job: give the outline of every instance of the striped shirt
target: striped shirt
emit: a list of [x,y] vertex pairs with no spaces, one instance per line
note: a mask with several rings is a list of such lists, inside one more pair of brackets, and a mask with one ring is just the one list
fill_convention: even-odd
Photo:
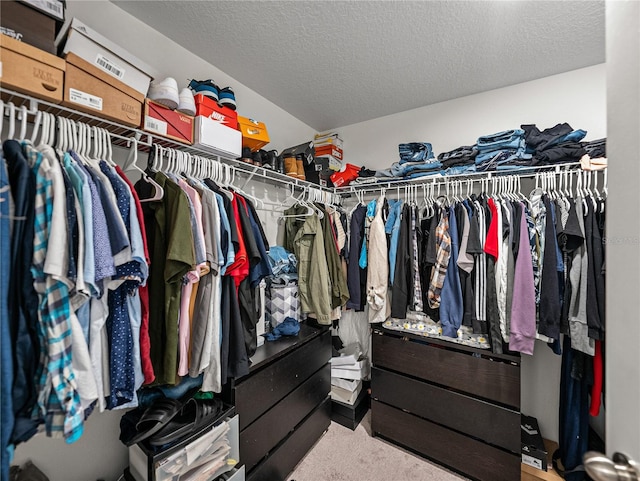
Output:
[[69,286],[58,277],[45,272],[49,239],[51,233],[54,202],[65,202],[65,199],[54,199],[54,183],[51,163],[56,161],[52,149],[48,148],[42,152],[38,151],[28,142],[23,142],[23,148],[36,179],[34,234],[34,250],[31,270],[34,278],[34,287],[39,297],[38,315],[41,346],[39,375],[36,379],[37,383],[38,401],[33,413],[34,419],[45,418],[47,435],[54,437],[64,437],[68,444],[74,442],[82,435],[84,415],[72,367],[72,357],[69,292]]

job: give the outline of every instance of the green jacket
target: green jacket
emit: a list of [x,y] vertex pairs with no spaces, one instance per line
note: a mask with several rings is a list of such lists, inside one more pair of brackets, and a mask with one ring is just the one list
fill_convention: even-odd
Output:
[[[285,227],[285,249],[292,244],[294,253],[298,261],[298,285],[302,311],[306,313],[314,313],[319,324],[331,325],[330,315],[332,306],[331,295],[331,287],[322,226],[317,214],[304,217],[287,219]],[[285,211],[285,215],[301,214],[308,210],[304,207],[293,207]]]

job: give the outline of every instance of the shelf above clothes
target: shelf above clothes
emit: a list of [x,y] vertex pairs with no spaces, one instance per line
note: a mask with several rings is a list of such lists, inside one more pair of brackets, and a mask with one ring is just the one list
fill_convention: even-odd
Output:
[[[311,192],[316,200],[331,193],[340,198],[350,197],[356,193],[378,192],[384,189],[414,189],[425,186],[437,186],[447,188],[461,182],[488,186],[497,178],[510,176],[524,178],[532,178],[541,173],[554,173],[559,177],[566,171],[577,171],[581,168],[579,162],[557,164],[497,171],[451,175],[445,176],[439,175],[427,176],[409,180],[391,178],[373,183],[355,184],[338,188],[322,186],[285,175],[267,168],[248,164],[238,160],[214,154],[210,152],[157,135],[59,105],[0,87],[0,93],[5,109],[11,102],[15,107],[17,112],[26,110],[29,116],[35,116],[38,111],[45,112],[96,127],[106,129],[110,134],[114,147],[130,148],[131,139],[135,138],[138,152],[150,153],[155,145],[183,152],[229,165],[244,178],[244,185],[254,179],[278,186],[289,186],[294,190]],[[125,167],[131,162],[131,154],[126,162]]]
[[137,140],[137,150],[142,153],[150,153],[155,144],[168,148],[231,165],[235,171],[246,176],[246,182],[253,179],[258,179],[274,185],[288,185],[297,190],[316,190],[327,193],[333,193],[334,190],[282,174],[266,168],[248,164],[238,160],[214,154],[210,152],[157,135],[72,109],[0,87],[0,93],[6,109],[11,102],[19,113],[24,106],[29,116],[35,116],[38,111],[45,112],[95,127],[106,129],[110,133],[113,146],[129,148],[132,137]]

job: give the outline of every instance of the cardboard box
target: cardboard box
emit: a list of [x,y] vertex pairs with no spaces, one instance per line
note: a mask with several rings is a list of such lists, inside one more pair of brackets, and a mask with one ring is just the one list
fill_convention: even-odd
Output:
[[235,159],[240,157],[242,152],[242,135],[240,131],[233,129],[207,117],[199,116],[195,116],[194,141],[194,146],[206,151],[223,157]]
[[64,14],[65,2],[58,0],[20,0],[21,3],[28,4],[34,8],[56,20],[60,23],[60,22],[64,22]]
[[56,103],[62,102],[65,70],[66,66],[65,61],[32,46],[16,40],[4,35],[0,35],[0,83],[2,87],[14,90]]
[[55,39],[55,20],[51,17],[29,6],[12,0],[12,1],[0,1],[0,32],[17,40],[28,44],[54,55],[56,54]]
[[265,124],[256,120],[241,116],[238,116],[239,129],[242,133],[242,143],[243,147],[248,147],[253,151],[257,151],[267,144],[268,144],[270,140]]
[[338,160],[343,160],[343,152],[341,148],[336,147],[330,144],[329,145],[319,146],[315,146],[315,153],[316,157],[325,156],[325,155],[334,157]]
[[112,77],[101,70],[72,53],[69,53],[66,58],[67,63],[63,105],[133,127],[139,127],[141,124],[144,95]]
[[149,99],[145,99],[144,116],[142,126],[143,130],[169,138],[189,145],[193,144],[194,117],[182,113],[168,108]]
[[202,94],[198,94],[194,96],[196,108],[196,115],[199,116],[207,117],[228,127],[238,130],[238,116],[236,112],[228,107],[221,105],[212,99]]
[[537,418],[521,414],[521,433],[522,455],[522,462],[528,465],[547,472],[547,452],[538,425]]
[[104,37],[74,17],[66,22],[56,39],[56,45],[62,55],[72,53],[116,79],[120,81],[146,97],[150,82],[153,78],[153,69],[127,51]]

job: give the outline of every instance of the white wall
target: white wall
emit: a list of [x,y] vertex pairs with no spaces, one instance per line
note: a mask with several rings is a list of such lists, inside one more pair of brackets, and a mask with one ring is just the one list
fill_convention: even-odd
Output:
[[640,227],[638,186],[640,179],[640,164],[638,145],[640,128],[640,4],[634,1],[607,2],[606,16],[607,48],[608,156],[610,160],[609,177],[610,188],[607,209],[607,246],[606,255],[607,275],[606,279],[607,295],[606,381],[607,403],[606,429],[607,453],[622,452],[638,461],[640,457],[640,370],[640,324],[637,317],[640,312]]
[[464,145],[473,145],[479,136],[518,127],[522,124],[536,123],[541,129],[553,126],[558,123],[567,122],[574,128],[581,128],[588,131],[587,140],[606,137],[606,110],[605,65],[595,66],[491,91],[452,100],[336,129],[341,133],[344,141],[345,161],[375,169],[386,168],[398,159],[398,144],[406,142],[430,142],[436,154]]
[[[541,129],[551,127],[558,123],[567,122],[574,128],[581,128],[588,132],[586,139],[591,140],[606,137],[606,73],[605,64],[595,66],[412,110],[336,129],[342,134],[344,142],[345,161],[375,169],[386,168],[398,159],[398,144],[410,141],[431,142],[436,154],[463,145],[473,145],[479,136],[518,127],[522,124],[535,123]],[[545,344],[537,341],[533,358],[525,355],[522,360],[522,412],[538,418],[543,435],[551,440],[558,440],[558,411],[560,375],[560,359]]]

